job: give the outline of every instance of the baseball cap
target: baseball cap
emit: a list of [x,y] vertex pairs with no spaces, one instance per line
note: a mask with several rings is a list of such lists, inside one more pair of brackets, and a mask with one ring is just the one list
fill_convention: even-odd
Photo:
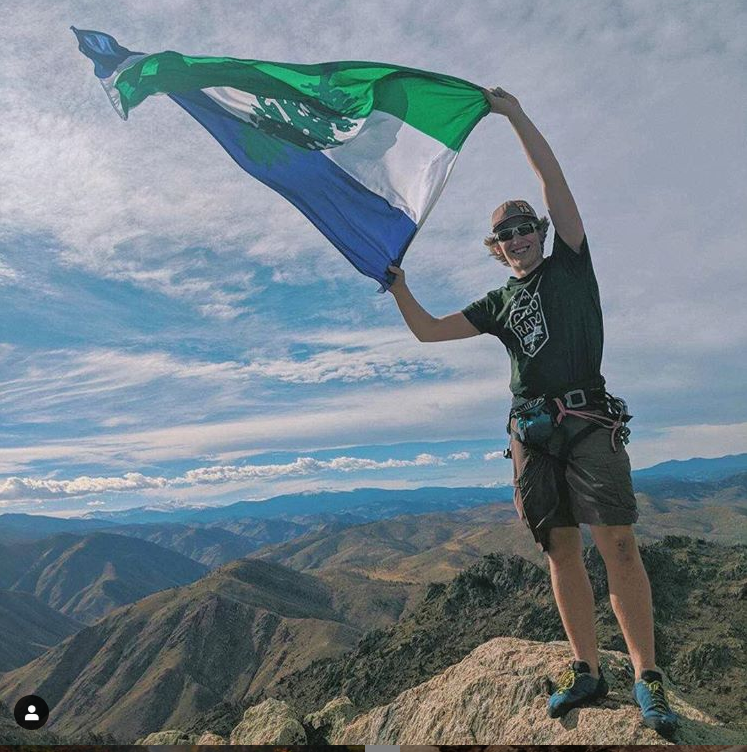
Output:
[[534,209],[525,200],[509,200],[497,207],[492,214],[491,220],[493,232],[495,232],[496,228],[505,221],[514,217],[523,216],[532,218],[538,221],[538,217]]

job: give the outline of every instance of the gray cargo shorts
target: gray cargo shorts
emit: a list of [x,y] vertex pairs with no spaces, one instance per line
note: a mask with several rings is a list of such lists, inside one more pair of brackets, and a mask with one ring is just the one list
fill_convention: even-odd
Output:
[[[514,503],[518,513],[530,529],[538,546],[545,552],[549,547],[549,532],[551,528],[577,526],[581,523],[593,525],[631,525],[638,519],[636,499],[633,491],[629,456],[621,442],[616,443],[617,451],[613,451],[610,439],[610,429],[599,428],[583,438],[572,447],[566,458],[562,460],[554,454],[562,442],[565,432],[571,434],[588,423],[582,419],[567,415],[562,430],[555,430],[547,451],[532,448],[512,437],[510,444],[513,466]],[[512,418],[511,429],[516,431],[516,421]]]

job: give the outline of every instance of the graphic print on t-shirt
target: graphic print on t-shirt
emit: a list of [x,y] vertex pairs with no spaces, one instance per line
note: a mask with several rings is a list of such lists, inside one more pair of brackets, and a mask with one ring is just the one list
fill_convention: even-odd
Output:
[[530,357],[534,357],[549,339],[549,335],[539,293],[540,277],[532,294],[525,287],[513,298],[508,319],[508,327],[516,336],[519,340],[523,353]]

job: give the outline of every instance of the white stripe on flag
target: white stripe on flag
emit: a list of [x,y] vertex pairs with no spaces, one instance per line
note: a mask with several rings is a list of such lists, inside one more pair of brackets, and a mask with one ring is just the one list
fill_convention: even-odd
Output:
[[422,223],[440,194],[455,159],[458,153],[391,114],[373,110],[356,138],[340,146],[321,152],[370,190],[386,199],[390,205],[403,210],[418,226]]

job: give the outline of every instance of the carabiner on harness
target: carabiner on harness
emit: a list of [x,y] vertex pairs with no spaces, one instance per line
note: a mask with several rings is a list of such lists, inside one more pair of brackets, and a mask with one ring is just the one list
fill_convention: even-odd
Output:
[[633,417],[627,413],[627,405],[623,399],[615,397],[605,392],[605,406],[607,415],[601,415],[597,413],[568,408],[558,396],[553,399],[558,412],[556,421],[559,426],[563,418],[569,415],[583,419],[599,427],[610,429],[610,439],[613,452],[619,451],[616,443],[618,438],[624,446],[629,442],[630,429],[625,424]]

